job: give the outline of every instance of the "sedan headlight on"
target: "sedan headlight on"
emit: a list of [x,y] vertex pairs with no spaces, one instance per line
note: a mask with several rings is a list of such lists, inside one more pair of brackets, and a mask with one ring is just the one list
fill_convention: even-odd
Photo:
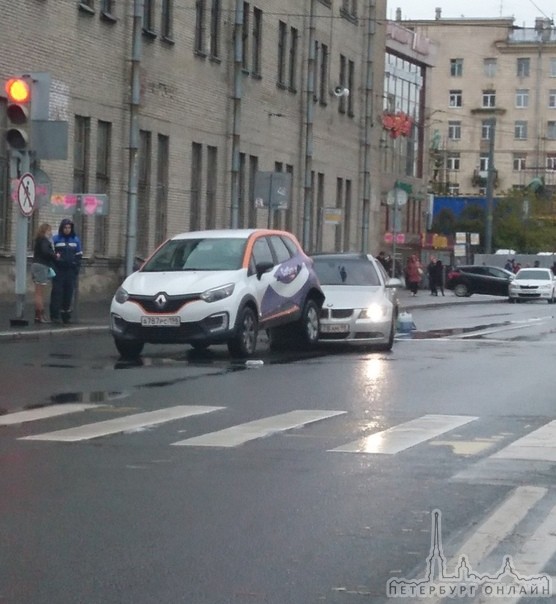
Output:
[[362,310],[358,318],[364,319],[368,319],[374,322],[378,322],[384,320],[387,315],[385,306],[378,304],[372,304],[367,308]]
[[234,290],[235,284],[231,283],[230,284],[207,290],[200,295],[201,299],[209,303],[215,302],[226,298],[232,295]]
[[129,298],[129,294],[123,287],[119,287],[114,296],[115,301],[121,304],[125,303]]

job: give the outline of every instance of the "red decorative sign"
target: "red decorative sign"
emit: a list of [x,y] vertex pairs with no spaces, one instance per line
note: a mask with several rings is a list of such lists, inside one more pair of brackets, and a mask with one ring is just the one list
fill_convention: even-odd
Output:
[[403,112],[392,113],[386,112],[382,116],[382,124],[384,129],[388,131],[391,138],[397,138],[401,136],[407,137],[412,130],[413,122],[412,118]]

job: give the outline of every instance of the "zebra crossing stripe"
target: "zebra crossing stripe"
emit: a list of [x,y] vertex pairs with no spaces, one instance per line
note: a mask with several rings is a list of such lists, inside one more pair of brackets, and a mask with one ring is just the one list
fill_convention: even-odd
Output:
[[176,442],[171,444],[175,446],[233,447],[241,445],[249,441],[265,437],[277,432],[285,431],[346,413],[346,411],[308,410],[297,410],[286,413],[268,417],[237,425],[229,428]]
[[556,462],[556,419],[512,443],[491,456],[490,458],[500,459],[531,460]]
[[0,416],[0,425],[5,426],[29,422],[63,415],[83,411],[89,409],[98,407],[104,405],[92,404],[81,404],[62,404],[50,405],[38,408],[8,414]]
[[334,452],[339,452],[392,455],[427,441],[444,433],[478,419],[478,417],[470,416],[446,415],[427,415],[401,424],[330,450]]
[[66,442],[74,442],[87,440],[163,423],[170,421],[213,412],[225,407],[201,406],[176,406],[154,411],[141,413],[67,429],[23,437],[18,440],[32,440]]

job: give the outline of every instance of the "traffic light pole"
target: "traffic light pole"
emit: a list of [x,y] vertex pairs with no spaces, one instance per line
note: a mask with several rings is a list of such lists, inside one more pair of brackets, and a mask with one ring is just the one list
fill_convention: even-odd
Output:
[[[28,325],[28,321],[24,319],[25,302],[27,285],[27,251],[28,229],[29,218],[18,212],[16,230],[15,267],[15,280],[16,312],[15,317],[9,321],[12,326],[24,326]],[[19,179],[23,174],[27,174],[30,170],[30,151],[12,151],[10,153],[10,179]]]

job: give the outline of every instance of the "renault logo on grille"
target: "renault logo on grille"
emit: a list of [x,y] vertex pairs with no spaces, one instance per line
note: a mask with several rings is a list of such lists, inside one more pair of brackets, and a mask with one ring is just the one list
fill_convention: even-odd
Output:
[[160,293],[155,299],[155,303],[159,309],[163,309],[167,302],[167,298],[164,294]]

